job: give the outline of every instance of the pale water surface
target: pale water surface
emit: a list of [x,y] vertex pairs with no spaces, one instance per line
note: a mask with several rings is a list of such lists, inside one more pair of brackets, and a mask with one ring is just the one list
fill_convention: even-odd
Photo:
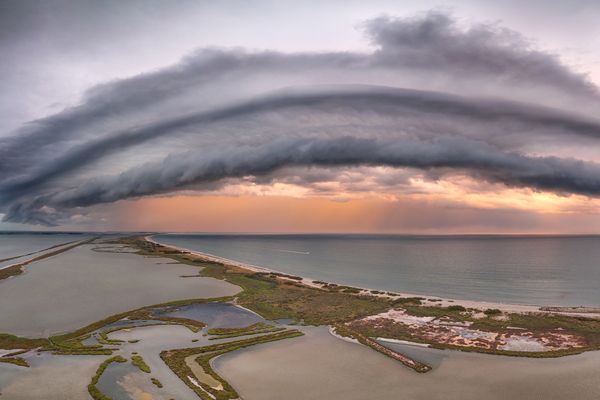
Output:
[[80,240],[90,237],[92,235],[75,233],[71,234],[57,233],[4,233],[0,232],[0,260],[7,258],[14,257],[38,251],[64,243]]
[[223,328],[244,327],[259,322],[266,321],[257,314],[247,311],[237,306],[226,303],[203,303],[195,304],[179,307],[177,309],[166,312],[157,312],[158,315],[163,315],[171,317],[186,318],[204,322],[208,327],[215,328]]
[[87,386],[91,378],[95,373],[98,366],[107,356],[56,356],[49,353],[42,353],[38,355],[34,353],[28,353],[25,357],[31,367],[26,368],[8,364],[0,363],[0,398],[8,400],[78,400],[90,398],[87,390]]
[[600,306],[600,237],[449,236],[433,237],[375,235],[187,235],[171,234],[153,236],[160,242],[216,255],[230,259],[315,279],[363,287],[459,299],[539,305],[577,305]]
[[395,361],[364,346],[346,342],[331,336],[326,327],[316,328],[305,328],[306,336],[256,346],[230,353],[217,358],[213,363],[218,372],[231,383],[245,400],[321,400],[407,399],[414,400],[531,400],[562,400],[566,399],[593,400],[600,398],[600,352],[593,352],[556,359],[533,359],[484,355],[480,354],[426,349],[426,353],[440,352],[435,369],[427,374],[419,374]]
[[181,264],[173,264],[171,259],[151,258],[125,253],[96,252],[93,245],[83,245],[53,257],[28,265],[24,274],[13,278],[0,281],[0,296],[3,305],[0,309],[0,332],[17,334],[23,336],[36,337],[74,330],[111,315],[144,306],[188,298],[205,298],[227,296],[239,292],[239,288],[226,282],[210,278],[193,277],[185,278],[180,276],[197,274],[198,268]]
[[43,249],[49,251],[50,248],[68,243],[82,240],[92,237],[88,234],[81,234],[75,233],[71,234],[57,233],[4,233],[0,232],[0,269],[24,261],[42,254]]

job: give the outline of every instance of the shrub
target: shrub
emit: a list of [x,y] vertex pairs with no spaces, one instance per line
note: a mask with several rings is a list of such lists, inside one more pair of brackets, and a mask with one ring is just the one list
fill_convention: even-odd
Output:
[[133,365],[140,369],[142,371],[146,373],[150,373],[151,371],[150,367],[148,366],[140,355],[133,355],[131,359]]
[[497,309],[493,309],[489,308],[482,312],[485,312],[483,313],[489,316],[497,315],[502,313],[501,310]]
[[163,385],[159,380],[155,378],[151,378],[151,382],[156,386],[159,388],[162,388],[163,386]]
[[466,308],[460,305],[450,305],[452,306],[448,306],[447,309],[449,311],[456,311],[461,312],[466,311]]

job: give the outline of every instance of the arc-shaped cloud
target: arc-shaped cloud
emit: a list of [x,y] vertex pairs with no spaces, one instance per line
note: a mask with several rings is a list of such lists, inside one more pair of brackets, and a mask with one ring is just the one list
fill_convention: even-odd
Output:
[[[343,112],[349,114],[357,112],[368,112],[384,116],[398,116],[413,114],[407,121],[413,121],[415,112],[419,113],[418,118],[425,119],[431,122],[440,119],[459,124],[484,122],[488,125],[504,122],[508,133],[508,125],[530,132],[559,133],[600,138],[600,121],[580,115],[542,107],[506,101],[468,98],[441,93],[383,87],[353,86],[329,86],[293,91],[289,90],[230,106],[206,112],[193,113],[182,117],[168,119],[144,126],[125,130],[78,145],[58,157],[40,165],[39,171],[23,179],[15,179],[0,185],[2,193],[0,197],[5,202],[36,191],[40,185],[46,184],[53,178],[64,175],[113,153],[159,137],[178,134],[182,128],[197,128],[205,125],[265,112],[273,113],[291,109],[300,109],[303,113],[314,109],[323,112]],[[397,127],[401,131],[403,127],[401,121]],[[529,140],[536,140],[534,135]]]
[[501,151],[487,144],[458,137],[442,137],[431,140],[411,140],[395,141],[342,137],[334,139],[284,139],[259,146],[231,147],[213,151],[209,154],[194,152],[167,157],[160,163],[143,165],[116,176],[97,178],[70,190],[39,197],[32,201],[12,207],[6,217],[7,221],[49,223],[53,217],[43,210],[48,208],[59,209],[88,206],[140,196],[169,192],[197,184],[214,182],[227,178],[237,178],[249,175],[265,175],[287,166],[350,166],[359,165],[405,167],[459,171],[488,181],[503,183],[510,186],[529,187],[540,190],[574,193],[595,196],[600,195],[600,164],[553,157],[532,157]]

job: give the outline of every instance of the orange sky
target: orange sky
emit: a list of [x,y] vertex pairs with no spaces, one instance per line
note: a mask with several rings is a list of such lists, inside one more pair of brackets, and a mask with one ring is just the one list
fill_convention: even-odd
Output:
[[[153,197],[120,202],[116,206],[116,218],[111,221],[112,229],[121,230],[199,232],[349,232],[392,233],[425,233],[432,234],[455,233],[595,233],[600,226],[600,217],[585,199],[508,190],[493,196],[459,194],[415,195],[392,199],[377,197],[347,199],[343,201],[330,198],[250,195],[235,196],[221,195],[184,195],[169,197]],[[573,207],[579,208],[577,212],[571,211]]]

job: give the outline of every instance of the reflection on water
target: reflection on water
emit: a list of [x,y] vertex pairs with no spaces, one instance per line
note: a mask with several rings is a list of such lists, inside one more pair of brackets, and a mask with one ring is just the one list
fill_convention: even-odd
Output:
[[187,318],[206,323],[210,328],[225,328],[244,327],[258,322],[265,321],[261,317],[253,313],[231,304],[223,303],[202,303],[198,304],[193,304],[163,311],[154,311],[158,315],[163,315],[171,317]]
[[96,386],[104,394],[113,399],[121,399],[126,400],[131,398],[128,393],[119,382],[124,380],[126,376],[137,372],[137,368],[129,362],[123,363],[110,363],[101,376]]

